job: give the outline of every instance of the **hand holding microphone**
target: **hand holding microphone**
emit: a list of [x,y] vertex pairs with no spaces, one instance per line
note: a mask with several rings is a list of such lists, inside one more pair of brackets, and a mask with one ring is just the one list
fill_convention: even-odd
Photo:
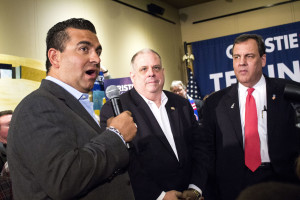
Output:
[[125,142],[129,142],[133,139],[136,134],[137,130],[136,124],[135,124],[131,115],[131,112],[127,111],[123,111],[121,103],[119,98],[120,94],[120,91],[117,86],[113,85],[107,87],[106,91],[106,95],[110,100],[114,114],[115,117],[107,120],[107,127],[111,126],[119,130]]
[[135,137],[137,130],[137,128],[131,116],[131,112],[127,111],[124,111],[119,115],[115,117],[111,118],[107,121],[107,126],[111,126],[119,130],[125,142],[129,142]]

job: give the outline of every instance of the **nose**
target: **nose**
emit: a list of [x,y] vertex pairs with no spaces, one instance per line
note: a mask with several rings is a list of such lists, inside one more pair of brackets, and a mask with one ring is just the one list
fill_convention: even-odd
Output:
[[148,77],[153,77],[154,75],[154,71],[152,67],[149,67],[148,71],[147,72]]
[[241,56],[240,58],[239,65],[246,65],[246,60],[247,62],[246,57],[242,56]]
[[91,53],[90,58],[90,62],[92,62],[96,64],[99,64],[101,61],[100,57],[96,51],[95,51]]

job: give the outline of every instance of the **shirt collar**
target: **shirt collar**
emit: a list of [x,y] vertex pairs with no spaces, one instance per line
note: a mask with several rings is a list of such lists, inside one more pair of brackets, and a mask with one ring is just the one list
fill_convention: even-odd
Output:
[[[165,105],[167,103],[168,99],[168,98],[162,90],[161,97],[161,105]],[[155,102],[151,100],[148,99],[142,95],[138,93],[144,100],[148,105],[155,104]]]
[[[266,84],[265,77],[262,75],[260,79],[253,87],[255,89],[259,88]],[[238,87],[240,92],[246,93],[248,88],[249,87],[246,87],[240,83],[238,83]]]
[[76,98],[77,100],[81,100],[88,99],[88,95],[87,93],[83,93],[79,91],[67,84],[51,76],[47,76],[46,79],[55,83],[62,87]]

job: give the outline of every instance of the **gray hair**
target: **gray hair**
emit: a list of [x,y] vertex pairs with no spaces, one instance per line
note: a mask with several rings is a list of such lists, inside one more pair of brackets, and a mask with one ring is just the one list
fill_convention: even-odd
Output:
[[160,61],[160,64],[162,64],[161,57],[157,52],[152,49],[148,48],[145,48],[141,50],[134,54],[134,55],[131,60],[130,67],[131,65],[132,70],[134,70],[134,66],[135,68],[134,63],[136,58],[139,54],[150,53],[150,52],[155,54],[159,57]]
[[182,86],[182,87],[185,91],[186,87],[182,82],[183,81],[177,80],[173,80],[175,81],[172,81],[170,88],[171,91],[175,86]]

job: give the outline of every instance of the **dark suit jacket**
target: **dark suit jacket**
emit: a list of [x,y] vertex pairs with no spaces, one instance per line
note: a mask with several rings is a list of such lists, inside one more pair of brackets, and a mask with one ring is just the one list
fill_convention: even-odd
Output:
[[43,80],[39,89],[35,91],[23,99],[14,112],[10,126],[8,140],[8,160],[13,188],[14,198],[23,200],[50,199],[108,199],[112,200],[119,199],[133,199],[133,193],[129,181],[128,173],[121,173],[121,169],[125,168],[128,164],[129,160],[129,154],[123,142],[116,134],[109,131],[102,132],[100,128],[94,120],[80,103],[80,102],[64,89],[51,81]]
[[0,199],[3,200],[13,200],[12,189],[11,181],[9,177],[5,176],[0,176]]
[[6,145],[0,142],[0,170],[2,170],[4,165],[7,161],[7,160]]
[[202,110],[203,104],[204,104],[202,100],[198,99],[193,99],[196,105],[199,119],[198,120],[198,121],[202,121]]
[[[232,200],[236,198],[239,193],[247,186],[245,182],[247,169],[244,163],[244,153],[242,132],[239,105],[237,84],[214,93],[206,99],[203,111],[203,124],[205,132],[214,140],[212,142],[215,147],[214,153],[209,157],[215,157],[215,165],[210,172],[212,176],[208,181],[213,183],[211,192],[217,195],[216,199],[221,200]],[[289,101],[286,100],[283,95],[284,87],[287,80],[281,79],[266,78],[267,108],[268,149],[272,167],[276,175],[274,179],[279,180],[296,181],[297,179],[295,172],[295,161],[300,151],[299,138],[299,133],[295,127],[295,113]]]
[[[198,124],[194,116],[192,108],[188,100],[170,92],[164,91],[168,99],[166,107],[172,130],[179,158],[179,163],[164,134],[149,107],[134,88],[120,96],[121,103],[124,110],[128,110],[132,113],[134,120],[138,127],[136,136],[133,140],[131,146],[129,173],[136,200],[154,200],[160,195],[162,191],[176,190],[181,191],[187,189],[189,184],[194,184],[201,188],[203,184],[200,171],[193,162],[192,157],[193,145],[197,145],[201,146],[201,144],[196,142],[193,138],[195,134],[200,134],[198,128]],[[112,107],[109,101],[102,108],[100,115],[101,126],[106,126],[106,120],[113,115]]]

